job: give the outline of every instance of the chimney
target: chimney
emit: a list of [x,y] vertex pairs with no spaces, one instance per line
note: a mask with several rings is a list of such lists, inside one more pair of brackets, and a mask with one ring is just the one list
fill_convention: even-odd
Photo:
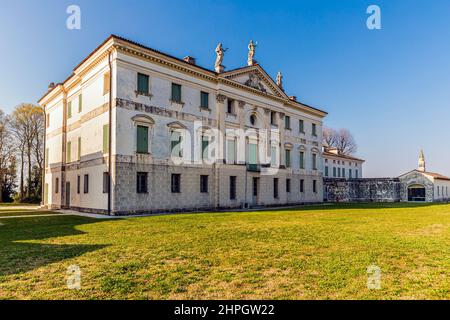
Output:
[[185,56],[183,60],[188,63],[194,65],[196,64],[196,59],[193,57],[189,56]]
[[48,85],[48,89],[50,90],[54,88],[55,87],[55,83],[53,82],[52,82]]
[[297,101],[297,97],[295,96],[290,96],[289,99],[293,101]]

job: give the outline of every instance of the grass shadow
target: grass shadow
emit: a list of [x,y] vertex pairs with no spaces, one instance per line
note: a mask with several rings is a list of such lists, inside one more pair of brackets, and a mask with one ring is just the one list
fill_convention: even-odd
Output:
[[2,225],[0,225],[0,276],[10,275],[25,272],[53,263],[83,255],[83,254],[104,248],[107,245],[85,244],[63,244],[27,243],[24,241],[30,241],[43,240],[55,237],[61,237],[85,234],[86,233],[76,229],[76,226],[99,222],[94,219],[73,216],[55,217],[18,218],[12,219],[2,219]]

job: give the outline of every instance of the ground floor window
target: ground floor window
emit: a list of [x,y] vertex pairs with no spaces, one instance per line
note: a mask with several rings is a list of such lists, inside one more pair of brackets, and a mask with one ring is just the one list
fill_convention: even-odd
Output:
[[300,192],[303,193],[304,193],[304,179],[301,179],[300,182]]
[[147,193],[148,191],[148,173],[146,172],[137,172],[137,183],[136,187],[137,193]]
[[229,189],[230,195],[230,200],[235,200],[236,198],[236,176],[230,176],[230,191]]
[[103,172],[103,193],[108,193],[109,191],[109,173],[107,172]]
[[203,193],[208,193],[208,175],[201,175],[200,178],[200,192]]
[[274,178],[273,181],[273,194],[274,198],[278,198],[279,196],[278,187],[278,183],[279,179],[278,178]]
[[313,180],[313,192],[316,193],[317,193],[317,180]]
[[290,179],[286,179],[286,192],[289,193],[291,192],[291,181]]
[[171,179],[171,192],[174,193],[180,193],[181,191],[181,175],[179,174],[172,174]]
[[56,178],[55,181],[55,194],[58,194],[59,190],[59,178]]
[[84,194],[87,194],[89,191],[89,176],[90,175],[86,174],[84,176]]
[[81,176],[79,175],[77,175],[77,194],[80,194],[81,190],[80,192],[81,188]]

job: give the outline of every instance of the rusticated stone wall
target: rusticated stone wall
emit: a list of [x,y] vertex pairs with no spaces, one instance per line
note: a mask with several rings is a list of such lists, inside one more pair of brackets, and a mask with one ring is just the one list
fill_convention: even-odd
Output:
[[324,179],[324,201],[333,202],[397,202],[401,200],[401,181],[397,178],[364,178],[360,179]]

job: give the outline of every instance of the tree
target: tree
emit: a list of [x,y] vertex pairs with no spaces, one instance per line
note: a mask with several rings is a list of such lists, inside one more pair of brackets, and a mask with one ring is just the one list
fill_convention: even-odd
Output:
[[[21,164],[20,179],[20,199],[24,200],[24,191],[26,188],[26,198],[32,198],[32,172],[33,160],[37,162],[42,174],[43,161],[42,156],[43,151],[42,147],[44,115],[41,107],[30,104],[23,104],[16,107],[11,116],[11,125],[12,131],[17,142],[16,144],[19,150]],[[24,189],[24,169],[25,159],[26,157],[27,169],[27,187]],[[38,196],[36,193],[33,196]]]
[[350,131],[346,129],[342,129],[336,130],[329,128],[324,128],[323,133],[323,143],[328,147],[332,147],[337,148],[338,152],[344,154],[348,155],[353,154],[357,151],[357,144],[353,136]]
[[11,158],[11,146],[12,146],[8,129],[8,118],[4,114],[4,112],[0,109],[0,202],[4,202],[3,195],[4,179],[8,169],[9,162]]

